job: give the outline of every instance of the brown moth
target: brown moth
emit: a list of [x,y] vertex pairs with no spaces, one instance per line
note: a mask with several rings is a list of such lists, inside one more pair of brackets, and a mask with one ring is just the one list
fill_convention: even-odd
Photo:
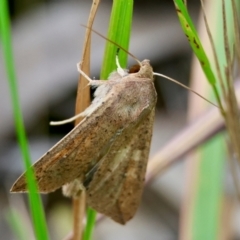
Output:
[[[153,82],[153,71],[148,59],[141,62],[139,71],[135,73],[129,73],[120,68],[117,60],[118,70],[111,74],[108,81],[102,80],[91,80],[88,76],[89,84],[96,87],[95,97],[91,104],[81,115],[83,119],[76,127],[36,162],[32,167],[34,169],[39,192],[44,193],[52,192],[66,184],[70,183],[68,187],[62,188],[66,195],[76,197],[81,190],[85,187],[87,196],[87,204],[97,211],[110,217],[117,222],[123,224],[133,217],[139,205],[143,189],[147,162],[148,160],[157,96]],[[24,172],[13,185],[11,192],[26,192],[27,189]]]

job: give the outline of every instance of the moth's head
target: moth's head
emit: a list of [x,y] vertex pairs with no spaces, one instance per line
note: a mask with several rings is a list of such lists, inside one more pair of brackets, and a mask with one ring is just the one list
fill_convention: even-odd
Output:
[[141,78],[148,78],[153,79],[153,70],[151,65],[150,64],[150,60],[146,59],[141,62],[139,62],[139,65],[135,65],[129,69],[129,74],[133,73],[137,73]]

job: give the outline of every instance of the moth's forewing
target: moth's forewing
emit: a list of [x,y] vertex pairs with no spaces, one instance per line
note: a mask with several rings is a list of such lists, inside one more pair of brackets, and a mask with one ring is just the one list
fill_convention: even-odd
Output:
[[123,103],[121,99],[118,104],[122,107],[118,114],[120,119],[127,117],[128,121],[123,128],[121,134],[116,135],[114,142],[109,151],[103,158],[99,166],[91,177],[91,181],[85,184],[87,191],[87,202],[91,207],[104,214],[110,217],[116,221],[123,224],[133,217],[136,211],[140,201],[142,193],[151,139],[154,114],[155,110],[156,96],[155,88],[151,79],[138,79],[133,81],[128,79],[124,88],[123,96],[119,95],[120,99],[125,98],[125,100],[129,104]]
[[132,218],[135,214],[138,208],[141,198],[144,185],[145,176],[146,172],[146,168],[148,160],[152,133],[153,122],[155,113],[155,109],[153,109],[149,116],[145,119],[143,121],[137,130],[136,134],[133,138],[130,144],[132,151],[130,154],[129,162],[128,166],[126,170],[125,177],[119,197],[115,204],[115,209],[117,208],[121,210],[120,214],[117,219],[122,220],[122,223],[125,223]]
[[[117,113],[118,98],[113,96],[118,94],[110,88],[102,100],[105,104],[100,104],[100,107],[93,111],[90,116],[85,118],[68,134],[33,165],[38,186],[40,192],[45,193],[53,191],[70,182],[77,178],[83,182],[86,173],[108,152],[113,140],[114,135],[125,125],[126,121],[120,119]],[[27,188],[25,180],[25,172],[14,184],[11,190],[13,192],[23,192],[27,191]],[[99,89],[104,88],[104,86],[100,86]]]

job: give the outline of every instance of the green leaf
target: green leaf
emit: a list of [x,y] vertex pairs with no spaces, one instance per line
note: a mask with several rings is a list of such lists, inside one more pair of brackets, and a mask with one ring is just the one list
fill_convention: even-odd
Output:
[[[108,34],[107,38],[115,42],[121,46],[125,49],[128,50],[130,38],[131,28],[132,22],[133,0],[114,0],[110,20]],[[104,57],[102,66],[101,71],[101,79],[107,79],[109,74],[116,69],[116,55],[118,47],[111,43],[107,41],[106,44]],[[120,51],[119,54],[119,61],[122,68],[125,68],[127,64],[127,53]]]
[[33,170],[29,167],[31,167],[30,155],[29,153],[27,139],[24,127],[19,100],[17,82],[14,65],[11,39],[10,26],[10,22],[8,10],[7,1],[5,0],[0,0],[0,31],[3,49],[3,52],[8,80],[12,102],[13,111],[16,130],[18,140],[24,164],[26,171],[26,175],[27,185],[29,192],[28,196],[35,233],[37,239],[42,240],[49,239],[48,236],[45,218],[42,204],[40,196],[37,192],[37,185],[35,180]]
[[209,240],[218,239],[218,237],[221,215],[221,209],[223,189],[223,183],[225,160],[224,142],[222,136],[218,135],[209,141],[201,147],[200,154],[201,158],[197,172],[198,176],[197,178],[198,180],[194,187],[196,190],[195,198],[194,200],[192,216],[193,216],[192,223],[190,223],[192,230],[192,239],[197,240]]
[[7,221],[12,230],[16,237],[16,239],[20,240],[24,240],[28,239],[28,234],[26,226],[25,226],[23,221],[22,223],[21,217],[18,213],[14,208],[10,208],[5,214]]
[[176,0],[174,1],[179,20],[180,22],[183,30],[188,40],[191,47],[199,61],[204,72],[208,80],[211,85],[215,85],[216,81],[216,79],[211,67],[209,60],[204,50],[196,30],[192,21],[184,4],[181,0]]
[[95,223],[96,215],[97,215],[96,211],[90,208],[88,208],[87,213],[87,221],[83,236],[83,240],[88,240],[92,239],[92,236]]

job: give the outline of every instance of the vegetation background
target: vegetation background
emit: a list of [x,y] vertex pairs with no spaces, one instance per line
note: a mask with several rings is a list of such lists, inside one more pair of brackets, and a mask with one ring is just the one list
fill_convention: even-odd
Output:
[[[12,27],[13,52],[21,106],[30,146],[31,159],[36,160],[74,126],[70,124],[56,127],[49,126],[49,120],[62,120],[74,115],[77,78],[76,64],[80,59],[85,30],[79,24],[86,24],[92,1],[25,1],[9,1]],[[94,233],[93,239],[233,239],[240,239],[240,214],[229,168],[225,161],[226,144],[224,138],[221,145],[208,147],[208,152],[203,153],[204,159],[213,164],[200,167],[200,160],[193,161],[193,154],[185,161],[178,161],[146,186],[138,214],[125,226],[121,226],[106,218],[97,224]],[[192,63],[192,52],[180,26],[173,1],[138,1],[134,3],[132,31],[129,50],[141,60],[146,58],[150,59],[155,72],[159,72],[174,78],[187,85],[191,79],[195,90],[207,97],[209,96],[202,75],[196,70],[198,63]],[[26,195],[9,193],[10,186],[23,170],[22,163],[15,135],[11,103],[4,62],[4,58],[0,58],[0,116],[0,210],[0,227],[1,239],[30,239],[34,239],[33,228],[29,215]],[[158,94],[158,99],[150,159],[178,133],[184,130],[191,115],[192,122],[203,121],[200,114],[193,111],[209,104],[195,98],[184,89],[165,80],[157,78],[155,82]],[[43,197],[50,239],[61,239],[71,231],[72,222],[71,201],[61,195],[61,190]],[[104,51],[105,40],[93,35],[91,54],[91,77],[98,79]],[[106,36],[112,1],[101,2],[93,28]],[[221,39],[220,5],[215,5],[217,1],[212,1],[206,5],[209,19],[212,23],[213,34]],[[200,20],[200,4],[198,0],[188,2],[188,8],[194,21],[200,30],[200,34],[208,52],[210,51],[202,33],[203,25]],[[223,122],[219,119],[215,134],[223,129]],[[17,232],[14,221],[23,231]],[[133,60],[129,59],[128,65],[135,64]],[[194,133],[192,140],[200,133]],[[211,130],[206,130],[210,136]],[[197,170],[205,169],[202,173]],[[201,196],[201,188],[204,192]],[[197,234],[192,237],[193,232]]]

